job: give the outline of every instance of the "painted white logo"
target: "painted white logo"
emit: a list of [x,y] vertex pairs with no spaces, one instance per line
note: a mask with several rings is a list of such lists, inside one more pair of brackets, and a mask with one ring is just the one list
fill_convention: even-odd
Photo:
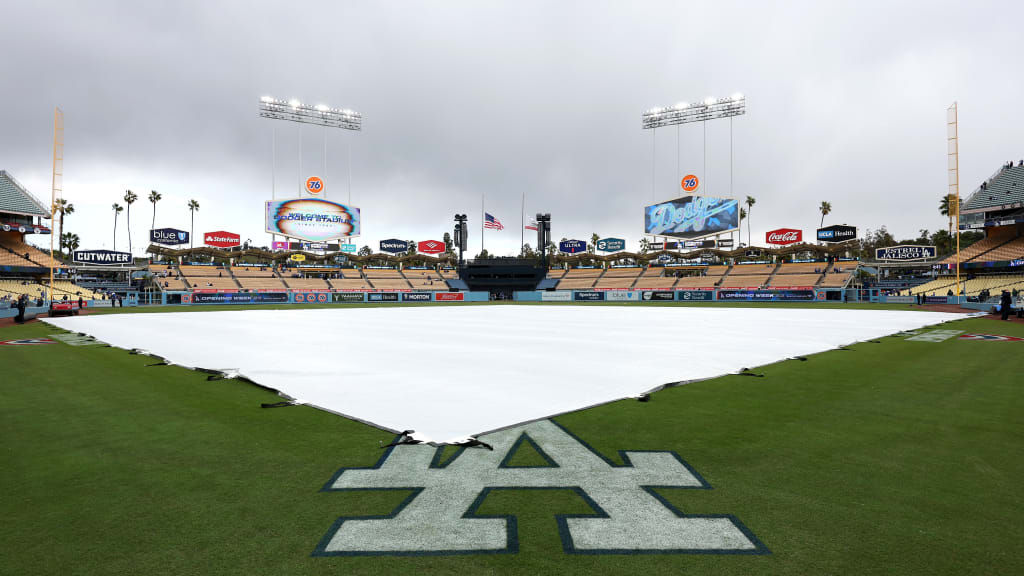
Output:
[[958,335],[964,331],[961,330],[933,330],[915,335],[905,339],[908,341],[935,342],[941,342]]
[[[709,485],[673,452],[620,451],[624,465],[612,463],[558,425],[546,419],[480,437],[495,450],[467,448],[446,463],[440,463],[441,449],[425,445],[399,445],[388,451],[372,468],[342,468],[325,486],[324,491],[411,490],[411,495],[388,516],[340,517],[315,550],[313,555],[409,555],[498,553],[518,552],[517,518],[484,516],[475,513],[491,490],[567,489],[577,494],[593,509],[593,514],[555,515],[565,552],[577,554],[666,553],[764,554],[770,552],[735,518],[729,515],[685,515],[655,491],[665,488],[709,489]],[[538,467],[516,467],[506,465],[517,449],[529,442],[549,464]]]

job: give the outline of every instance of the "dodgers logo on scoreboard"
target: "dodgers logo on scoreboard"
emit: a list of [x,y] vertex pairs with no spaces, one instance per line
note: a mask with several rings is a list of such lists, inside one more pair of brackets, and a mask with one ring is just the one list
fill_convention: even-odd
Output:
[[316,195],[320,193],[324,190],[324,185],[323,181],[320,177],[312,176],[306,179],[305,186],[305,190],[312,195]]

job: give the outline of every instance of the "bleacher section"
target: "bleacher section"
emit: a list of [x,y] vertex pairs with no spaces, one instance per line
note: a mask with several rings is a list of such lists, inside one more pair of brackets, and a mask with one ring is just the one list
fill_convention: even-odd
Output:
[[644,270],[635,283],[634,288],[639,289],[661,289],[672,288],[678,279],[673,276],[662,276],[666,269],[658,267],[651,267]]
[[1014,239],[997,247],[980,257],[976,257],[973,261],[985,261],[989,262],[1008,261],[1024,258],[1024,236]]
[[601,276],[604,270],[600,268],[592,269],[572,269],[568,270],[559,282],[557,288],[561,290],[575,289],[579,289],[583,290],[593,288],[597,278]]
[[1024,167],[1015,165],[1015,166],[1003,169],[986,184],[986,188],[977,190],[964,204],[962,210],[968,210],[1006,205],[1024,201]]
[[[981,261],[989,260],[986,253],[997,248],[1008,241],[1004,238],[986,237],[965,248],[960,251],[960,262],[966,262],[977,258]],[[940,264],[955,264],[958,257],[954,254],[940,262]],[[985,256],[981,258],[978,257]]]
[[630,289],[645,269],[637,267],[634,268],[612,268],[605,271],[604,275],[599,278],[594,286],[597,288],[612,289]]
[[414,290],[448,290],[448,285],[436,271],[432,270],[404,269],[402,273]]
[[762,286],[768,282],[775,268],[775,264],[749,264],[733,266],[726,277],[721,280],[718,286],[724,288],[752,288]]
[[206,266],[182,265],[178,267],[182,276],[187,282],[193,290],[224,290],[237,291],[240,287],[231,276],[231,271],[219,266]]
[[284,280],[289,289],[298,290],[330,290],[331,287],[325,279],[317,278],[287,278]]
[[941,277],[926,283],[922,284],[910,289],[909,292],[912,295],[922,294],[927,295],[943,296],[947,295],[947,291],[952,289],[955,294],[955,277]]
[[[8,254],[12,253],[21,257],[20,262],[12,265],[21,266],[33,266],[49,268],[51,264],[51,258],[48,251],[44,251],[28,244],[16,238],[7,237],[3,242],[3,247],[7,249]],[[52,261],[54,267],[59,267],[66,266],[58,260],[54,258]],[[24,258],[27,254],[27,260]]]
[[771,281],[769,287],[812,287],[816,285],[821,278],[821,273],[813,274],[777,274]]

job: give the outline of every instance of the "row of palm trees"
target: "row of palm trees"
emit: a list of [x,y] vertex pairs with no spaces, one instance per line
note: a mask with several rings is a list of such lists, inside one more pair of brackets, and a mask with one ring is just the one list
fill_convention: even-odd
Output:
[[[130,224],[130,209],[132,204],[138,200],[138,196],[130,190],[127,190],[123,199],[127,207],[126,219],[128,230],[129,252],[132,252]],[[192,245],[192,239],[194,228],[194,213],[199,210],[200,206],[198,202],[194,199],[190,199],[187,206],[191,214],[190,237],[190,248]],[[116,235],[118,218],[121,212],[125,211],[125,208],[116,202],[111,205],[114,213],[113,244],[116,250]],[[155,219],[156,205],[162,198],[161,194],[154,190],[152,190],[148,198],[153,206],[151,225],[151,229],[155,227]],[[63,226],[63,217],[62,215],[61,230]]]

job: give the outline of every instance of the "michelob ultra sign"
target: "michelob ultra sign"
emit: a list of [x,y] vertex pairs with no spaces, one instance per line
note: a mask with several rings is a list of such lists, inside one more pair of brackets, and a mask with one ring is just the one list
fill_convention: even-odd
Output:
[[360,211],[357,207],[340,204],[317,198],[300,198],[299,199],[266,201],[266,232],[314,242],[318,242],[360,235]]

